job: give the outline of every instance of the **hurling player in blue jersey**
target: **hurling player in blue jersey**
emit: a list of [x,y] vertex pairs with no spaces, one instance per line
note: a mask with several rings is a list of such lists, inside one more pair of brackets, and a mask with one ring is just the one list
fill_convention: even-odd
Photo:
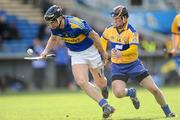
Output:
[[[80,87],[86,92],[86,94],[96,101],[102,107],[103,111],[103,118],[107,118],[113,113],[115,109],[111,106],[109,105],[105,99],[106,98],[108,98],[107,81],[104,76],[103,71],[103,67],[106,63],[108,57],[106,53],[103,49],[100,42],[100,38],[98,34],[91,28],[87,22],[83,20],[73,16],[67,16],[63,15],[61,7],[60,7],[56,5],[52,5],[46,12],[44,16],[45,21],[48,26],[51,30],[51,35],[45,48],[41,55],[45,58],[49,51],[55,47],[58,43],[59,39],[64,41],[67,48],[68,48],[68,52],[71,57],[72,70],[75,80]],[[99,93],[96,87],[87,80],[89,80],[88,75],[88,69],[91,72],[97,86],[101,89],[102,93],[102,97]]]
[[112,90],[115,96],[118,98],[129,96],[131,99],[135,108],[139,110],[140,104],[140,103],[136,95],[136,89],[134,88],[126,88],[126,84],[129,78],[130,78],[137,81],[145,88],[151,92],[154,96],[158,104],[160,105],[164,112],[167,117],[175,117],[175,114],[171,112],[171,111],[168,105],[165,100],[164,96],[158,87],[157,87],[148,71],[144,66],[141,61],[138,57],[139,53],[138,52],[138,46],[139,42],[138,35],[136,31],[128,22],[128,12],[126,8],[126,7],[119,5],[114,8],[111,14],[111,15],[113,19],[113,24],[107,27],[103,33],[101,39],[103,47],[105,51],[107,47],[107,43],[110,43],[111,51],[111,60],[112,64],[111,65],[112,75],[111,80],[112,78]]

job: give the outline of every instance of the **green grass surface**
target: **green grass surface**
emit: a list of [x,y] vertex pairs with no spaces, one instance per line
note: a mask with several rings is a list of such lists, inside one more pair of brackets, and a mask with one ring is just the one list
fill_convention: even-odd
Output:
[[[0,120],[102,120],[102,111],[98,104],[92,100],[83,92],[64,92],[58,91],[54,92],[44,92],[43,93],[39,92],[32,93],[28,92],[15,94],[10,93],[6,94],[0,94]],[[144,89],[138,89],[138,96],[141,103],[141,107],[139,110],[135,110],[129,98],[117,99],[111,93],[109,100],[108,98],[109,103],[113,105],[116,109],[115,113],[112,115],[111,120],[165,120],[169,120],[170,118],[165,118],[163,113],[161,109],[153,97],[149,92]],[[180,88],[176,87],[177,88],[172,88],[168,87],[162,89],[172,110],[178,115],[180,115]],[[173,120],[180,120],[180,116],[175,118],[171,118]]]

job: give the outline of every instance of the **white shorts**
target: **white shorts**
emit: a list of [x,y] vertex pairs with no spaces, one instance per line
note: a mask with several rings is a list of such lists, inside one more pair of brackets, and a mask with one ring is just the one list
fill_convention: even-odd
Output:
[[71,57],[71,65],[78,64],[86,64],[90,66],[92,68],[97,68],[101,66],[102,66],[102,60],[100,55],[97,49],[93,44],[92,46],[87,49],[83,51],[78,52],[70,51],[69,49],[68,53]]

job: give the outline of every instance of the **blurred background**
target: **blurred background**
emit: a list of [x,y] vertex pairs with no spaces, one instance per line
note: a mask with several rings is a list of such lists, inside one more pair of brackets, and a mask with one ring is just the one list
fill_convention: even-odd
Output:
[[[110,11],[116,6],[120,4],[126,6],[129,11],[130,16],[129,19],[129,23],[133,25],[140,34],[140,44],[139,48],[140,56],[145,65],[149,70],[158,86],[176,86],[180,84],[180,60],[176,57],[172,58],[167,56],[163,51],[165,49],[171,49],[171,24],[175,16],[180,10],[180,4],[179,0],[107,0],[0,0],[0,91],[5,92],[8,90],[16,91],[33,90],[61,89],[76,90],[77,88],[72,75],[69,56],[67,54],[67,50],[62,42],[59,47],[54,49],[57,56],[55,59],[51,59],[47,61],[39,60],[41,61],[31,61],[23,60],[23,56],[27,56],[26,50],[31,47],[37,55],[42,52],[49,37],[50,33],[43,21],[43,15],[50,6],[55,4],[59,5],[63,8],[64,14],[69,15],[76,16],[85,20],[101,35],[106,26],[111,22]],[[105,69],[105,73],[108,79],[110,78],[110,69],[108,64]]]

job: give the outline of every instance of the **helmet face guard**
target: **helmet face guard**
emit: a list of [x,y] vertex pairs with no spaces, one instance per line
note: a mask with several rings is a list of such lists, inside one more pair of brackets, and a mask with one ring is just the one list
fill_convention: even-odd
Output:
[[114,17],[119,17],[120,15],[120,13],[112,12],[111,11],[111,16]]
[[52,19],[48,17],[47,17],[45,18],[44,18],[47,25],[51,24],[53,22],[58,20],[56,19]]
[[61,16],[63,16],[62,10],[59,6],[55,5],[54,5],[50,7],[46,12],[44,16],[44,19],[47,24],[50,24],[52,22],[57,21],[57,19]]
[[54,15],[48,15],[50,16],[45,16],[44,18],[46,22],[56,21],[56,17],[55,19]]

